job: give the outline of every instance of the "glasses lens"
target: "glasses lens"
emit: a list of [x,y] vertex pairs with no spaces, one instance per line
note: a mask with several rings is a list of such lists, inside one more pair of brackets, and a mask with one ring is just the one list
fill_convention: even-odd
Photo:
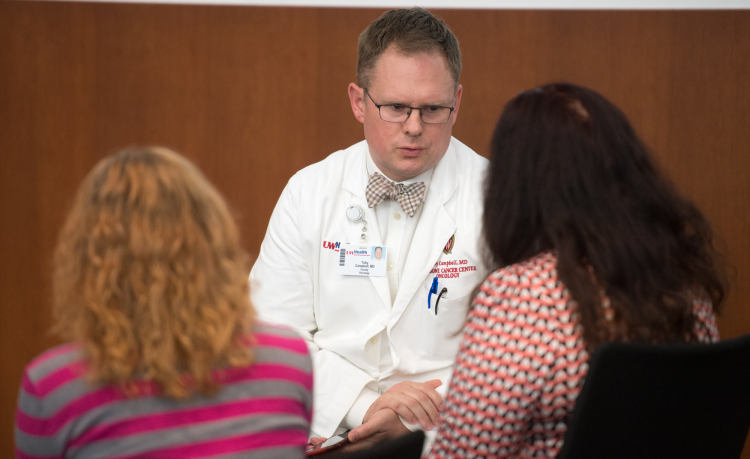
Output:
[[408,107],[401,105],[384,105],[380,107],[380,116],[383,120],[391,122],[403,122],[408,118],[410,109]]
[[443,123],[447,121],[450,117],[451,109],[446,107],[425,107],[421,109],[422,120],[426,123],[433,124]]

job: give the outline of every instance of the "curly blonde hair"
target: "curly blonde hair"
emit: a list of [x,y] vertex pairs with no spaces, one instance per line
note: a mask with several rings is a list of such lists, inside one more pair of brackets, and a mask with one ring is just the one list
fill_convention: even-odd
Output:
[[153,147],[123,151],[103,160],[89,173],[78,191],[73,207],[61,232],[55,253],[54,296],[55,331],[67,340],[80,343],[88,365],[88,375],[92,380],[120,386],[130,394],[137,392],[135,380],[154,381],[168,397],[183,398],[197,392],[207,395],[218,389],[219,384],[212,376],[212,371],[221,367],[249,365],[254,359],[248,345],[254,312],[249,299],[247,257],[240,245],[238,230],[223,198],[194,165],[178,154],[166,149]]

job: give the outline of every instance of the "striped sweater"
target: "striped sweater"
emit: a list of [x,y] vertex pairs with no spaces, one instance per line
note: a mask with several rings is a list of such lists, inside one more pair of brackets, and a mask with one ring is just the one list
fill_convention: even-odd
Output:
[[182,400],[162,397],[153,382],[138,381],[139,397],[126,397],[119,388],[92,384],[86,380],[84,362],[78,345],[68,344],[47,351],[27,366],[20,389],[16,414],[15,435],[16,459],[47,458],[216,458],[285,458],[302,457],[310,426],[312,405],[312,366],[305,342],[292,331],[271,325],[257,323],[253,335],[257,343],[253,348],[255,360],[251,366],[218,370],[214,374],[223,387],[212,397],[196,396]]
[[[568,420],[587,373],[589,356],[585,349],[581,327],[573,314],[569,293],[556,275],[556,257],[548,251],[521,263],[498,270],[484,282],[469,315],[445,401],[445,408],[429,458],[505,458],[556,457],[562,447]],[[718,341],[718,331],[710,301],[694,300],[695,330],[698,340],[705,343]]]

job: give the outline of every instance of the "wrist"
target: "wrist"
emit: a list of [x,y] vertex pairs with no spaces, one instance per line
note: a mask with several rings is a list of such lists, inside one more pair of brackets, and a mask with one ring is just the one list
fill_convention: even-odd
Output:
[[378,411],[374,409],[375,403],[373,403],[368,409],[365,414],[363,418],[362,423],[366,423],[370,418],[375,411]]
[[376,410],[372,409],[373,406],[380,395],[375,391],[365,386],[347,413],[342,422],[342,426],[349,428],[355,428],[368,420],[369,418]]
[[[399,428],[397,430],[397,436],[401,436],[409,433],[415,430],[421,430],[421,426],[418,424],[415,425],[407,423],[400,415],[398,417],[400,424]],[[414,430],[409,426],[415,426]]]
[[412,432],[420,430],[424,431],[425,430],[421,425],[419,422],[415,423],[410,423],[403,418],[399,414],[399,418],[406,430],[406,432]]

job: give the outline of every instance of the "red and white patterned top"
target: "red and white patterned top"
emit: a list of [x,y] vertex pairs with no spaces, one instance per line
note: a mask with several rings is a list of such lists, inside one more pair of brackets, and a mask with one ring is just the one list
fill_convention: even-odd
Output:
[[[586,376],[589,356],[585,349],[581,327],[572,316],[571,301],[567,290],[557,277],[556,258],[552,252],[546,252],[523,262],[500,269],[488,277],[475,300],[467,322],[445,402],[445,408],[429,458],[503,458],[556,457],[562,447],[568,420]],[[708,300],[694,300],[695,330],[700,342],[716,342],[719,336],[711,304]]]

